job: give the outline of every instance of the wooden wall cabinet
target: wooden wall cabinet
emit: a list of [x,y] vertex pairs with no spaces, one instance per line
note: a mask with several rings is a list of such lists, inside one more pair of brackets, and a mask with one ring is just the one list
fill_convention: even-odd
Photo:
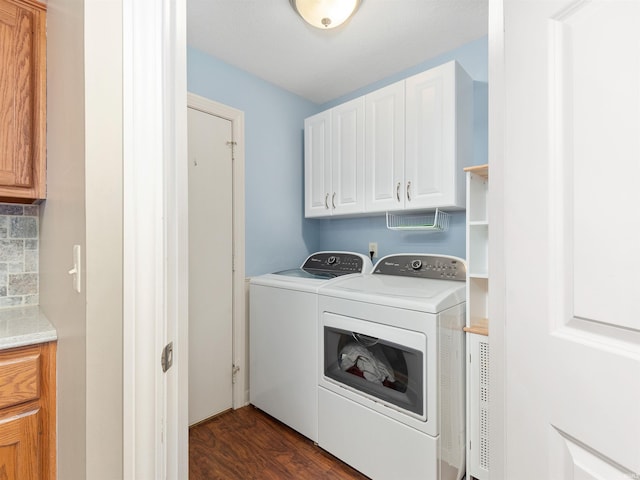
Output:
[[55,400],[56,342],[41,344],[4,350],[0,351],[0,478],[8,480],[54,480],[56,476],[56,430],[55,423],[56,415]]
[[33,0],[0,0],[0,200],[25,203],[30,203],[45,198],[46,192],[46,5]]

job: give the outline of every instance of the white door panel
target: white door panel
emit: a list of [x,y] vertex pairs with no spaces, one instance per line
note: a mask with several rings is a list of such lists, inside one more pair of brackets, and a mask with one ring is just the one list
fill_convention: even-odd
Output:
[[232,152],[229,143],[232,138],[231,121],[189,107],[188,113],[189,209],[189,425],[194,424],[232,407],[232,241],[233,237],[232,230]]
[[413,194],[413,199],[431,195],[439,195],[445,189],[444,178],[452,178],[453,174],[449,171],[445,172],[444,168],[453,169],[456,162],[443,162],[443,158],[453,158],[453,153],[444,149],[453,148],[455,130],[450,126],[455,115],[454,102],[451,98],[455,92],[453,78],[445,78],[442,74],[429,71],[423,74],[412,77],[407,81],[407,157],[405,178],[411,185],[409,195]]
[[450,62],[406,79],[406,148],[405,171],[405,209],[445,207],[465,208],[463,168],[469,164],[472,140],[473,82],[466,72],[456,62]]
[[331,120],[330,111],[327,110],[305,120],[304,138],[305,186],[305,217],[325,216],[330,214],[329,200],[329,190],[331,186],[331,165],[330,161],[331,149]]
[[[560,125],[566,154],[566,190],[574,192],[566,208],[573,208],[573,228],[570,232],[573,244],[573,268],[574,316],[640,330],[640,316],[628,314],[635,308],[637,287],[627,274],[620,274],[620,267],[599,269],[599,276],[590,275],[594,264],[609,265],[612,251],[604,247],[614,238],[618,252],[633,252],[640,243],[640,215],[636,214],[640,201],[640,190],[637,183],[640,178],[640,70],[632,67],[639,55],[637,40],[637,20],[640,16],[640,3],[629,2],[625,5],[609,6],[602,2],[569,11],[555,22],[556,34],[552,52],[559,61],[553,68],[558,78],[553,87],[557,90],[558,108],[565,121]],[[640,255],[627,255],[624,261],[624,270],[635,272],[640,271]]]
[[365,173],[365,191],[366,197],[365,208],[367,212],[381,212],[387,210],[397,210],[404,207],[405,190],[404,184],[405,144],[405,81],[400,81],[366,95],[365,136],[366,151],[365,160],[366,164]]
[[360,97],[331,109],[331,126],[332,130],[331,141],[331,184],[330,199],[332,214],[362,213],[364,209],[364,98]]
[[532,2],[510,0],[504,2],[506,95],[504,195],[505,263],[505,370],[505,479],[640,479],[640,320],[637,305],[640,263],[640,190],[636,184],[640,176],[640,5],[639,1],[558,1]]
[[627,480],[637,478],[632,472],[618,465],[613,465],[600,458],[595,452],[576,442],[575,439],[563,435],[555,430],[552,434],[551,443],[557,455],[552,461],[552,472],[565,472],[565,477],[557,476],[557,478],[570,478],[576,480]]

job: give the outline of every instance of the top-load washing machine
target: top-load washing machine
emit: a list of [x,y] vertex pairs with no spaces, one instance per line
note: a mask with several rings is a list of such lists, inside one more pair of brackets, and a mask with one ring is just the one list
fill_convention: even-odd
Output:
[[460,480],[465,474],[464,344],[465,290],[466,267],[463,259],[447,256],[403,254],[383,257],[375,266],[372,274],[337,280],[319,289],[319,336],[318,389],[319,418],[318,444],[324,449],[374,479],[433,480]]
[[250,330],[249,335],[250,347],[250,402],[254,405],[312,440],[317,442],[317,350],[318,346],[317,331],[317,293],[319,288],[345,275],[357,275],[370,272],[372,268],[371,260],[364,255],[348,252],[318,252],[309,256],[300,268],[254,277],[250,280]]

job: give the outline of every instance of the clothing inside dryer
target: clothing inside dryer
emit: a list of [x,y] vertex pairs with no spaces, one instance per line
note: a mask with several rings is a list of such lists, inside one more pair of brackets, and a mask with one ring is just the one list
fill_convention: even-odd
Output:
[[423,353],[413,349],[380,339],[358,333],[324,326],[324,375],[355,390],[371,395],[385,402],[420,415],[423,413]]

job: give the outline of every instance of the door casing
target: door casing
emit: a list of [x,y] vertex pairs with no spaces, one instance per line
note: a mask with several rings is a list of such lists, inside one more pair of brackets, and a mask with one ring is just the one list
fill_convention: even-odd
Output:
[[249,404],[248,387],[248,352],[246,346],[247,325],[246,312],[247,290],[245,283],[245,208],[244,165],[244,112],[192,93],[187,93],[187,106],[228,120],[232,123],[233,144],[233,254],[234,258],[233,275],[233,364],[235,370],[233,388],[233,409]]

